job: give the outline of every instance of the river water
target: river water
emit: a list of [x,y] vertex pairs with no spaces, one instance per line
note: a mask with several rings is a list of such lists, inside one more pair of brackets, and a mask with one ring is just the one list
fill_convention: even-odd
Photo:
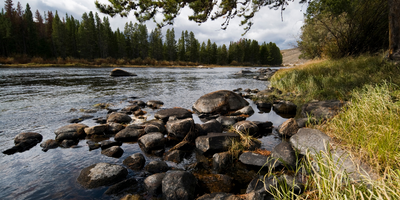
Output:
[[[190,110],[195,101],[202,95],[218,90],[232,90],[238,88],[265,89],[269,83],[253,79],[249,76],[239,76],[233,75],[242,68],[126,68],[125,70],[137,74],[137,77],[113,77],[109,76],[111,68],[0,68],[0,148],[1,152],[13,146],[13,138],[19,133],[29,131],[37,132],[43,135],[43,141],[55,138],[54,131],[61,126],[68,125],[68,120],[85,115],[91,115],[95,117],[106,117],[107,110],[99,110],[95,113],[86,114],[81,111],[93,109],[95,104],[102,103],[111,103],[113,108],[122,108],[129,104],[129,100],[137,99],[145,102],[149,100],[159,100],[165,103],[163,108],[182,107]],[[125,153],[120,159],[112,158],[100,154],[100,149],[89,151],[85,140],[81,140],[76,148],[63,148],[51,149],[47,152],[43,152],[38,144],[28,151],[11,155],[0,154],[0,199],[109,199],[113,197],[103,195],[107,187],[88,190],[83,189],[76,180],[82,169],[96,163],[105,162],[122,165],[122,161],[130,155],[141,151],[136,143],[125,143],[121,146]],[[249,118],[250,121],[271,121],[276,127],[286,120],[272,111],[268,113],[260,113],[252,101],[248,100],[256,113]],[[275,132],[261,139],[264,148],[270,150],[281,141]],[[152,119],[156,110],[146,109],[148,118]],[[86,119],[83,123],[89,126],[95,125],[94,119]],[[194,115],[195,123],[201,123],[198,117]],[[135,176],[138,172],[130,172],[129,176]],[[156,158],[146,157],[148,162]]]

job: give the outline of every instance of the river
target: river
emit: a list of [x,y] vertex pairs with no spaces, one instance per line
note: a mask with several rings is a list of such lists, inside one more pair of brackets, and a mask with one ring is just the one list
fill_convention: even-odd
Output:
[[[268,82],[251,79],[251,76],[238,76],[234,74],[242,68],[125,68],[124,70],[138,74],[134,77],[114,77],[108,76],[112,68],[0,68],[0,148],[1,152],[13,146],[13,138],[19,133],[29,131],[37,132],[43,135],[43,141],[55,138],[54,131],[61,126],[68,125],[68,120],[85,115],[91,115],[95,117],[106,117],[107,110],[99,110],[95,113],[85,113],[81,111],[94,109],[94,105],[100,103],[109,103],[114,108],[122,108],[129,105],[128,101],[134,99],[146,101],[151,100],[159,100],[165,103],[162,108],[182,107],[191,110],[194,102],[202,95],[218,90],[231,90],[239,88],[247,88],[264,90],[267,86]],[[0,199],[109,199],[113,197],[102,195],[107,187],[89,190],[85,190],[77,183],[76,179],[82,169],[96,163],[105,162],[122,165],[122,161],[130,155],[141,151],[136,143],[124,143],[122,147],[125,153],[121,158],[111,158],[100,154],[100,149],[89,151],[85,140],[81,140],[76,148],[63,148],[51,149],[47,152],[43,152],[39,144],[28,151],[11,155],[0,154]],[[276,127],[286,120],[272,111],[268,113],[260,113],[252,101],[248,100],[256,113],[249,118],[250,121],[271,121]],[[264,148],[270,150],[281,141],[276,132],[261,139]],[[148,119],[152,119],[154,114],[157,110],[146,108]],[[88,119],[81,122],[89,126],[95,125],[94,119]],[[195,123],[201,123],[198,117],[194,115]],[[135,176],[138,172],[130,172],[129,176]],[[157,158],[147,158],[147,164],[151,160]]]

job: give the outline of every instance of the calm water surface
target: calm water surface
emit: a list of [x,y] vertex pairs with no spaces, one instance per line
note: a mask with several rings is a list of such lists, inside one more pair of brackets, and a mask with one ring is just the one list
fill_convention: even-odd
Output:
[[[160,100],[165,103],[163,108],[181,107],[190,109],[195,101],[204,94],[218,90],[232,90],[238,88],[265,89],[269,83],[252,79],[251,76],[239,77],[233,74],[238,72],[241,68],[215,68],[211,69],[199,68],[127,68],[126,71],[136,73],[138,77],[122,77],[114,78],[109,76],[111,68],[30,68],[16,69],[0,68],[0,151],[13,147],[13,138],[19,133],[29,131],[37,132],[43,135],[43,141],[56,138],[54,132],[57,128],[69,124],[68,120],[85,115],[81,110],[94,109],[94,105],[100,103],[111,103],[114,108],[122,108],[129,104],[128,101],[134,98],[145,101],[150,100]],[[121,159],[111,158],[100,154],[100,149],[89,151],[85,140],[81,140],[77,148],[62,149],[64,148],[51,149],[47,152],[42,151],[39,144],[28,151],[11,155],[0,154],[0,199],[109,199],[114,197],[103,195],[107,187],[89,190],[84,189],[75,181],[82,169],[96,163],[105,162],[123,165],[122,161],[130,155],[141,151],[136,143],[131,144],[125,143],[121,146],[125,152]],[[286,120],[273,112],[259,114],[253,102],[249,101],[256,113],[247,120],[262,121],[272,121],[276,127]],[[263,147],[270,150],[281,141],[275,132],[274,133],[262,138]],[[95,117],[106,117],[107,110],[100,110],[89,114]],[[155,111],[146,108],[148,119],[152,119]],[[90,119],[81,122],[89,126],[95,125],[94,120]],[[141,173],[130,171],[129,175],[134,177]],[[196,123],[201,123],[197,116],[194,116]],[[147,157],[147,162],[157,158]],[[71,109],[78,110],[71,113]]]

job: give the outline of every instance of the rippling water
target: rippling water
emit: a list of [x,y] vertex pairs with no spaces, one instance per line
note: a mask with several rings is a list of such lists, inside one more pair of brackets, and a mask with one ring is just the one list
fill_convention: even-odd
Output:
[[[241,68],[215,68],[211,69],[199,68],[127,68],[126,71],[136,73],[138,77],[122,77],[114,78],[109,76],[111,68],[0,68],[0,151],[13,147],[13,139],[17,134],[27,131],[37,132],[43,135],[43,141],[56,138],[54,132],[57,128],[68,124],[68,120],[86,115],[79,110],[93,109],[95,104],[102,103],[111,103],[114,108],[124,108],[133,97],[141,100],[160,100],[165,103],[163,108],[180,107],[190,109],[195,101],[204,94],[218,90],[232,90],[238,88],[265,89],[267,82],[255,80],[250,77],[239,77],[234,75]],[[89,190],[84,189],[75,181],[81,169],[96,163],[103,162],[113,163],[122,165],[122,161],[131,154],[141,152],[137,144],[124,143],[122,147],[125,152],[121,159],[111,158],[100,154],[100,149],[89,151],[85,140],[81,140],[77,148],[68,149],[58,148],[43,152],[38,145],[28,151],[11,155],[0,154],[0,199],[108,199],[112,197],[103,195],[106,187]],[[247,120],[262,121],[272,121],[276,127],[286,120],[273,112],[259,114],[253,102],[249,101],[256,113]],[[265,148],[270,149],[281,141],[275,133],[261,139]],[[106,109],[97,112],[88,114],[97,117],[106,117]],[[92,119],[81,122],[89,126],[96,125]],[[145,109],[148,113],[148,119],[153,118],[154,110]],[[130,171],[130,176],[134,176],[141,172]],[[147,157],[147,162],[157,158]],[[195,123],[201,123],[195,115]],[[77,112],[70,112],[71,109],[77,109]]]

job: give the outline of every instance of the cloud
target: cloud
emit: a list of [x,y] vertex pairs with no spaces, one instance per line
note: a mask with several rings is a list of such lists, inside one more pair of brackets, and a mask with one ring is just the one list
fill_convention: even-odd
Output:
[[[226,30],[221,30],[221,25],[225,20],[221,18],[214,21],[209,20],[200,26],[196,23],[188,20],[188,16],[193,12],[187,7],[181,10],[180,14],[175,20],[174,25],[163,28],[164,36],[167,29],[174,28],[177,40],[181,36],[181,32],[186,30],[193,32],[200,43],[205,42],[209,39],[219,45],[225,44],[228,45],[230,41],[237,41],[241,38],[246,38],[256,40],[260,43],[264,42],[274,42],[282,49],[291,48],[295,43],[300,33],[300,29],[303,24],[303,18],[304,6],[294,2],[289,5],[283,13],[283,22],[281,18],[281,10],[270,9],[267,7],[262,8],[255,16],[253,20],[254,24],[249,32],[244,36],[242,36],[244,26],[239,26],[241,19],[237,17],[231,20],[230,24]],[[75,18],[80,20],[83,12],[98,12],[95,7],[94,0],[18,0],[24,8],[29,3],[33,13],[38,9],[42,13],[50,10],[54,12],[57,10],[61,18],[67,13]],[[113,18],[109,17],[111,25],[114,31],[118,28],[123,31],[125,23],[132,21],[134,24],[136,20],[131,12],[128,18],[123,18],[116,16]],[[149,32],[157,26],[152,21],[146,22]],[[98,0],[102,3],[108,3],[108,0]],[[1,1],[0,7],[4,8],[4,1]],[[108,16],[100,13],[99,13],[100,18]],[[157,16],[157,20],[161,20],[161,16]],[[15,8],[18,1],[14,0]]]

